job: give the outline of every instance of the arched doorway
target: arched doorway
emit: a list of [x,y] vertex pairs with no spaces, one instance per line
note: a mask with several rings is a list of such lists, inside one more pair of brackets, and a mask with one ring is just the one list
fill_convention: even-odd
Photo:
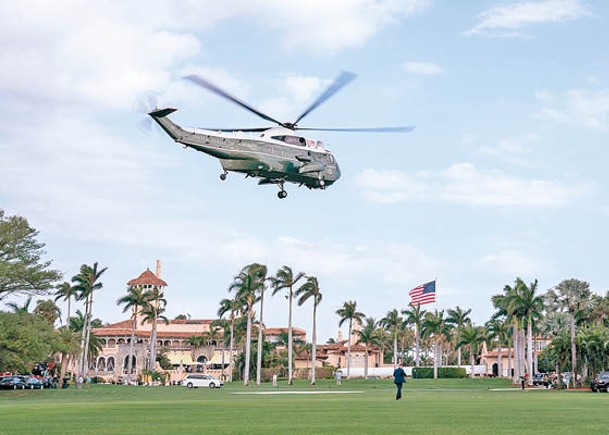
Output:
[[204,371],[207,361],[207,357],[204,355],[199,355],[201,356],[197,357],[196,363],[196,371],[199,372]]
[[493,376],[497,377],[499,376],[498,367],[498,363],[494,363],[492,366],[492,372]]

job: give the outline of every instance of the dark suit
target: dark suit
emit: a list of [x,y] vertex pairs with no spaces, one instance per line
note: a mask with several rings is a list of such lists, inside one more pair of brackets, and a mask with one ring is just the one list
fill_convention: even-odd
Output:
[[397,400],[401,399],[402,395],[401,393],[403,384],[406,380],[406,374],[402,367],[399,367],[395,369],[393,374],[394,378],[394,382],[396,385],[397,389],[396,396],[396,400]]

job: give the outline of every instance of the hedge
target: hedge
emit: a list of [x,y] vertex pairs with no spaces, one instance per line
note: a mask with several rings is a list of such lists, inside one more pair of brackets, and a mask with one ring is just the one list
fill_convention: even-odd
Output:
[[[451,367],[438,367],[438,378],[466,378],[467,376],[465,368]],[[415,379],[429,379],[433,378],[433,367],[415,367],[412,371],[412,377]]]

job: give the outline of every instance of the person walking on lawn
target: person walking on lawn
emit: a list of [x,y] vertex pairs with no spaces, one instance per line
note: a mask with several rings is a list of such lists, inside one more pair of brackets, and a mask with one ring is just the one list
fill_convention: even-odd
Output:
[[394,382],[396,385],[397,389],[396,396],[396,400],[400,400],[402,396],[402,388],[403,384],[406,380],[406,373],[403,368],[403,364],[399,363],[398,367],[394,370],[393,374],[394,378]]

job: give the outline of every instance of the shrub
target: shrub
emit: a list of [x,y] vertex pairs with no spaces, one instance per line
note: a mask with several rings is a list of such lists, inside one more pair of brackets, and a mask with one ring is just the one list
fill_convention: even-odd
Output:
[[[438,367],[438,378],[466,378],[467,376],[465,368],[451,367]],[[433,378],[433,367],[414,367],[412,373],[412,377],[415,379],[429,379]]]

